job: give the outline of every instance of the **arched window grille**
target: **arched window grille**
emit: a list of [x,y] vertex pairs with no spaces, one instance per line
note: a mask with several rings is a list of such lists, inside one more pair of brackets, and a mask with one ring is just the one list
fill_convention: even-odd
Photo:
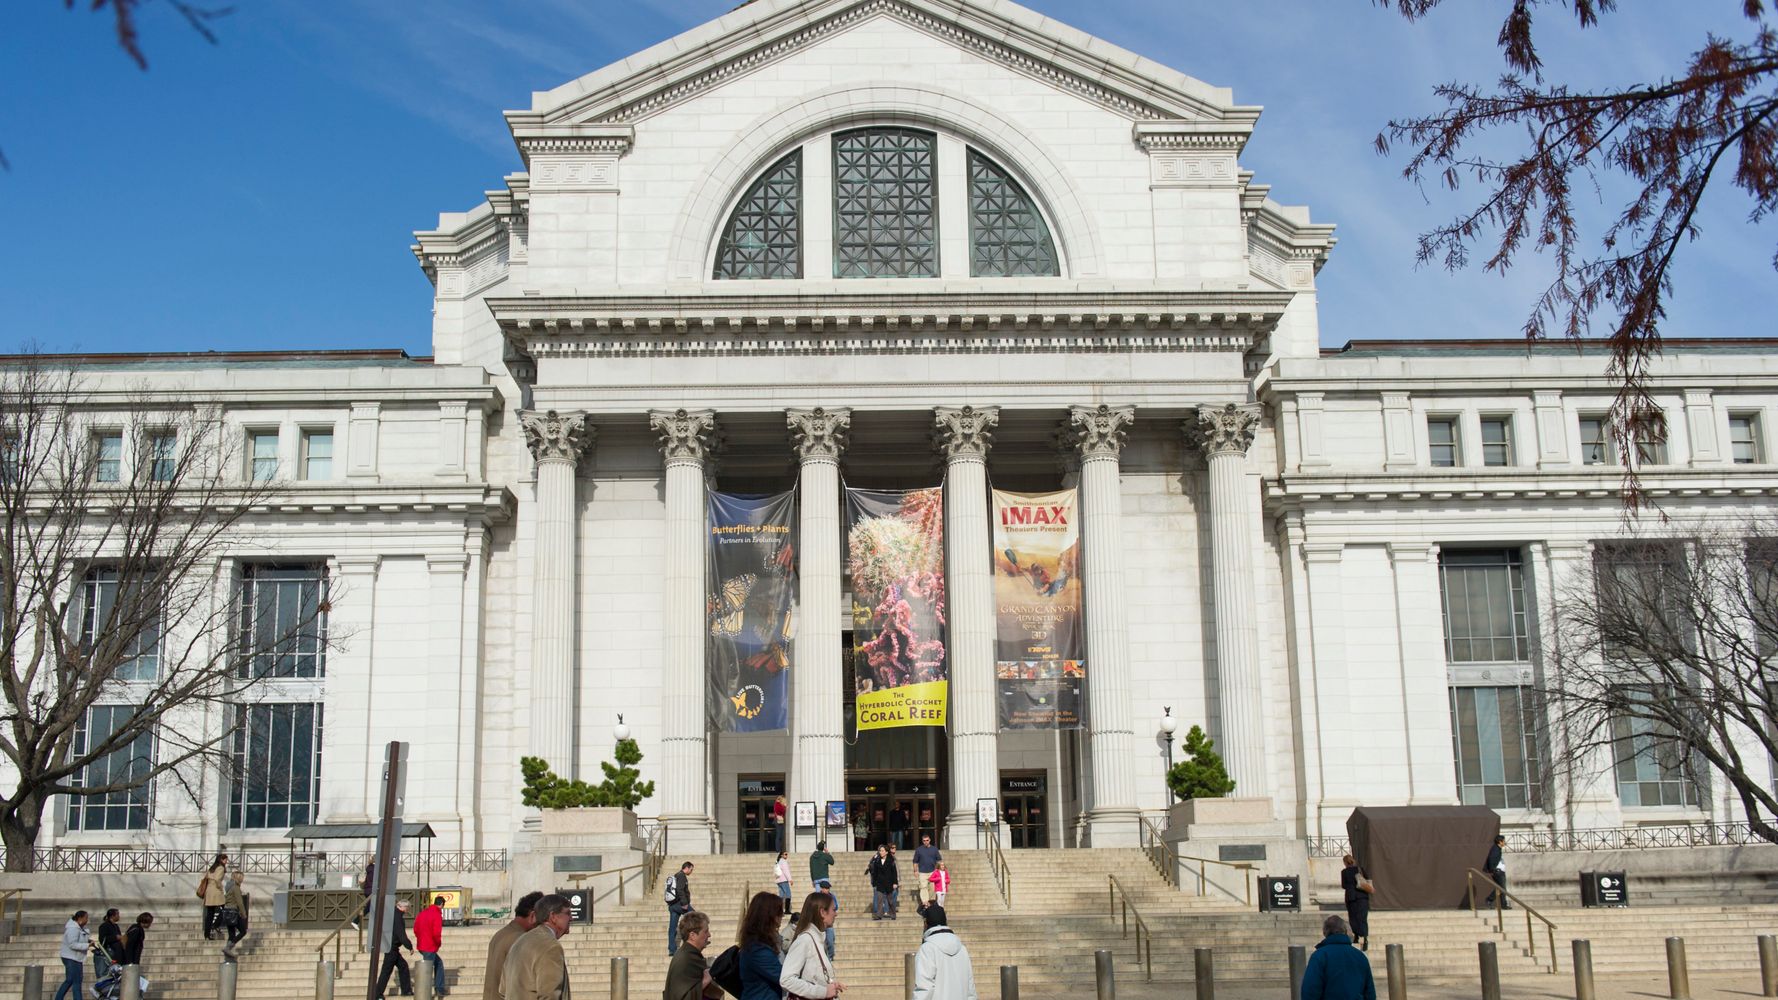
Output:
[[936,227],[935,137],[932,133],[900,128],[875,128],[839,133],[833,137],[835,234],[834,245],[834,275],[839,278],[932,277],[940,274]]
[[750,187],[735,208],[725,227],[715,260],[714,277],[720,279],[798,278],[802,276],[801,233],[801,150],[796,150],[776,162]]
[[972,147],[968,153],[971,245],[970,274],[976,277],[1015,276],[1056,276],[1060,274],[1058,257],[1048,228],[1031,200],[1013,177]]

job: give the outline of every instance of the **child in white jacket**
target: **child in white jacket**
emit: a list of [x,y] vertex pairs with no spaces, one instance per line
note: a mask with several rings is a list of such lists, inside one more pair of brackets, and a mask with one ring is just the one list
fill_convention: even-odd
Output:
[[801,1000],[830,1000],[847,988],[837,978],[825,950],[825,932],[838,914],[832,897],[824,892],[815,892],[808,896],[793,926],[792,941],[782,960],[780,984],[790,998]]

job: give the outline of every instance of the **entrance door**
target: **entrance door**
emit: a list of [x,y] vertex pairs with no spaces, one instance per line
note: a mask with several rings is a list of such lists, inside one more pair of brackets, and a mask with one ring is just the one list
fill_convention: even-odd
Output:
[[940,842],[942,822],[937,781],[930,775],[873,778],[854,778],[848,781],[854,851],[874,851],[878,845],[896,843],[899,850],[910,850],[918,845],[921,834],[932,835],[935,844]]
[[784,794],[785,779],[781,775],[777,776],[738,779],[738,811],[740,819],[738,845],[740,853],[775,852],[774,840],[776,833],[772,812],[772,807],[777,797]]
[[1001,779],[1002,793],[1002,820],[1006,827],[1009,846],[1013,848],[1046,848],[1048,844],[1048,826],[1046,778],[1043,774],[1029,775],[1003,775]]

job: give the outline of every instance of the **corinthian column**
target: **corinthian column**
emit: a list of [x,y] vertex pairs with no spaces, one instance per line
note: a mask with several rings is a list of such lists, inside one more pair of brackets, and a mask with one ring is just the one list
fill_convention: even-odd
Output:
[[712,848],[713,828],[708,809],[708,776],[704,618],[706,502],[705,493],[706,460],[715,440],[715,415],[712,410],[650,411],[650,426],[658,433],[664,458],[665,519],[663,585],[664,656],[662,714],[661,821],[667,830],[675,854],[709,853]]
[[1134,750],[1131,718],[1128,632],[1121,564],[1121,506],[1120,457],[1126,434],[1134,418],[1134,406],[1100,406],[1072,406],[1068,434],[1080,458],[1083,584],[1086,609],[1088,675],[1088,740],[1093,806],[1088,815],[1091,847],[1137,846],[1139,827],[1132,770]]
[[951,736],[950,752],[952,812],[946,828],[954,834],[974,827],[976,799],[998,797],[998,756],[994,673],[996,622],[994,603],[986,457],[999,416],[999,408],[936,407],[934,440],[947,459],[944,487],[950,673],[948,723]]
[[[785,415],[799,461],[799,616],[795,671],[792,681],[794,749],[791,771],[792,801],[813,801],[820,810],[825,802],[845,798],[844,769],[842,629],[841,588],[842,573],[839,459],[845,448],[851,413],[850,409],[789,409]],[[840,840],[849,848],[850,836]]]
[[573,727],[575,712],[574,684],[577,529],[575,524],[577,468],[580,457],[592,446],[596,433],[584,412],[566,413],[553,411],[521,413],[521,425],[536,464],[536,528],[535,532],[529,748],[531,755],[545,759],[561,775],[573,777],[575,761]]
[[1204,453],[1208,468],[1217,673],[1222,734],[1221,748],[1237,795],[1249,798],[1270,795],[1265,742],[1255,603],[1257,599],[1252,562],[1246,456],[1260,422],[1259,407],[1228,404],[1221,407],[1201,407],[1183,424],[1187,439]]

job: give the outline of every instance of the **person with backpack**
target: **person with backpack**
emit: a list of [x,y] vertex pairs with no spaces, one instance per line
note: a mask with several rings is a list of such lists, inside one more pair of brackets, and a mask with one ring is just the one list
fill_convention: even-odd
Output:
[[978,1000],[970,956],[960,939],[946,923],[946,914],[943,905],[935,903],[928,906],[924,914],[925,932],[915,958],[913,1000]]
[[669,911],[668,939],[669,955],[675,954],[680,941],[678,926],[681,916],[692,911],[692,896],[689,884],[689,878],[694,869],[694,864],[688,861],[683,863],[678,873],[668,878],[664,890],[664,899]]
[[791,888],[791,867],[787,852],[780,850],[773,868],[773,878],[777,885],[779,895],[782,901],[784,917],[793,916]]

